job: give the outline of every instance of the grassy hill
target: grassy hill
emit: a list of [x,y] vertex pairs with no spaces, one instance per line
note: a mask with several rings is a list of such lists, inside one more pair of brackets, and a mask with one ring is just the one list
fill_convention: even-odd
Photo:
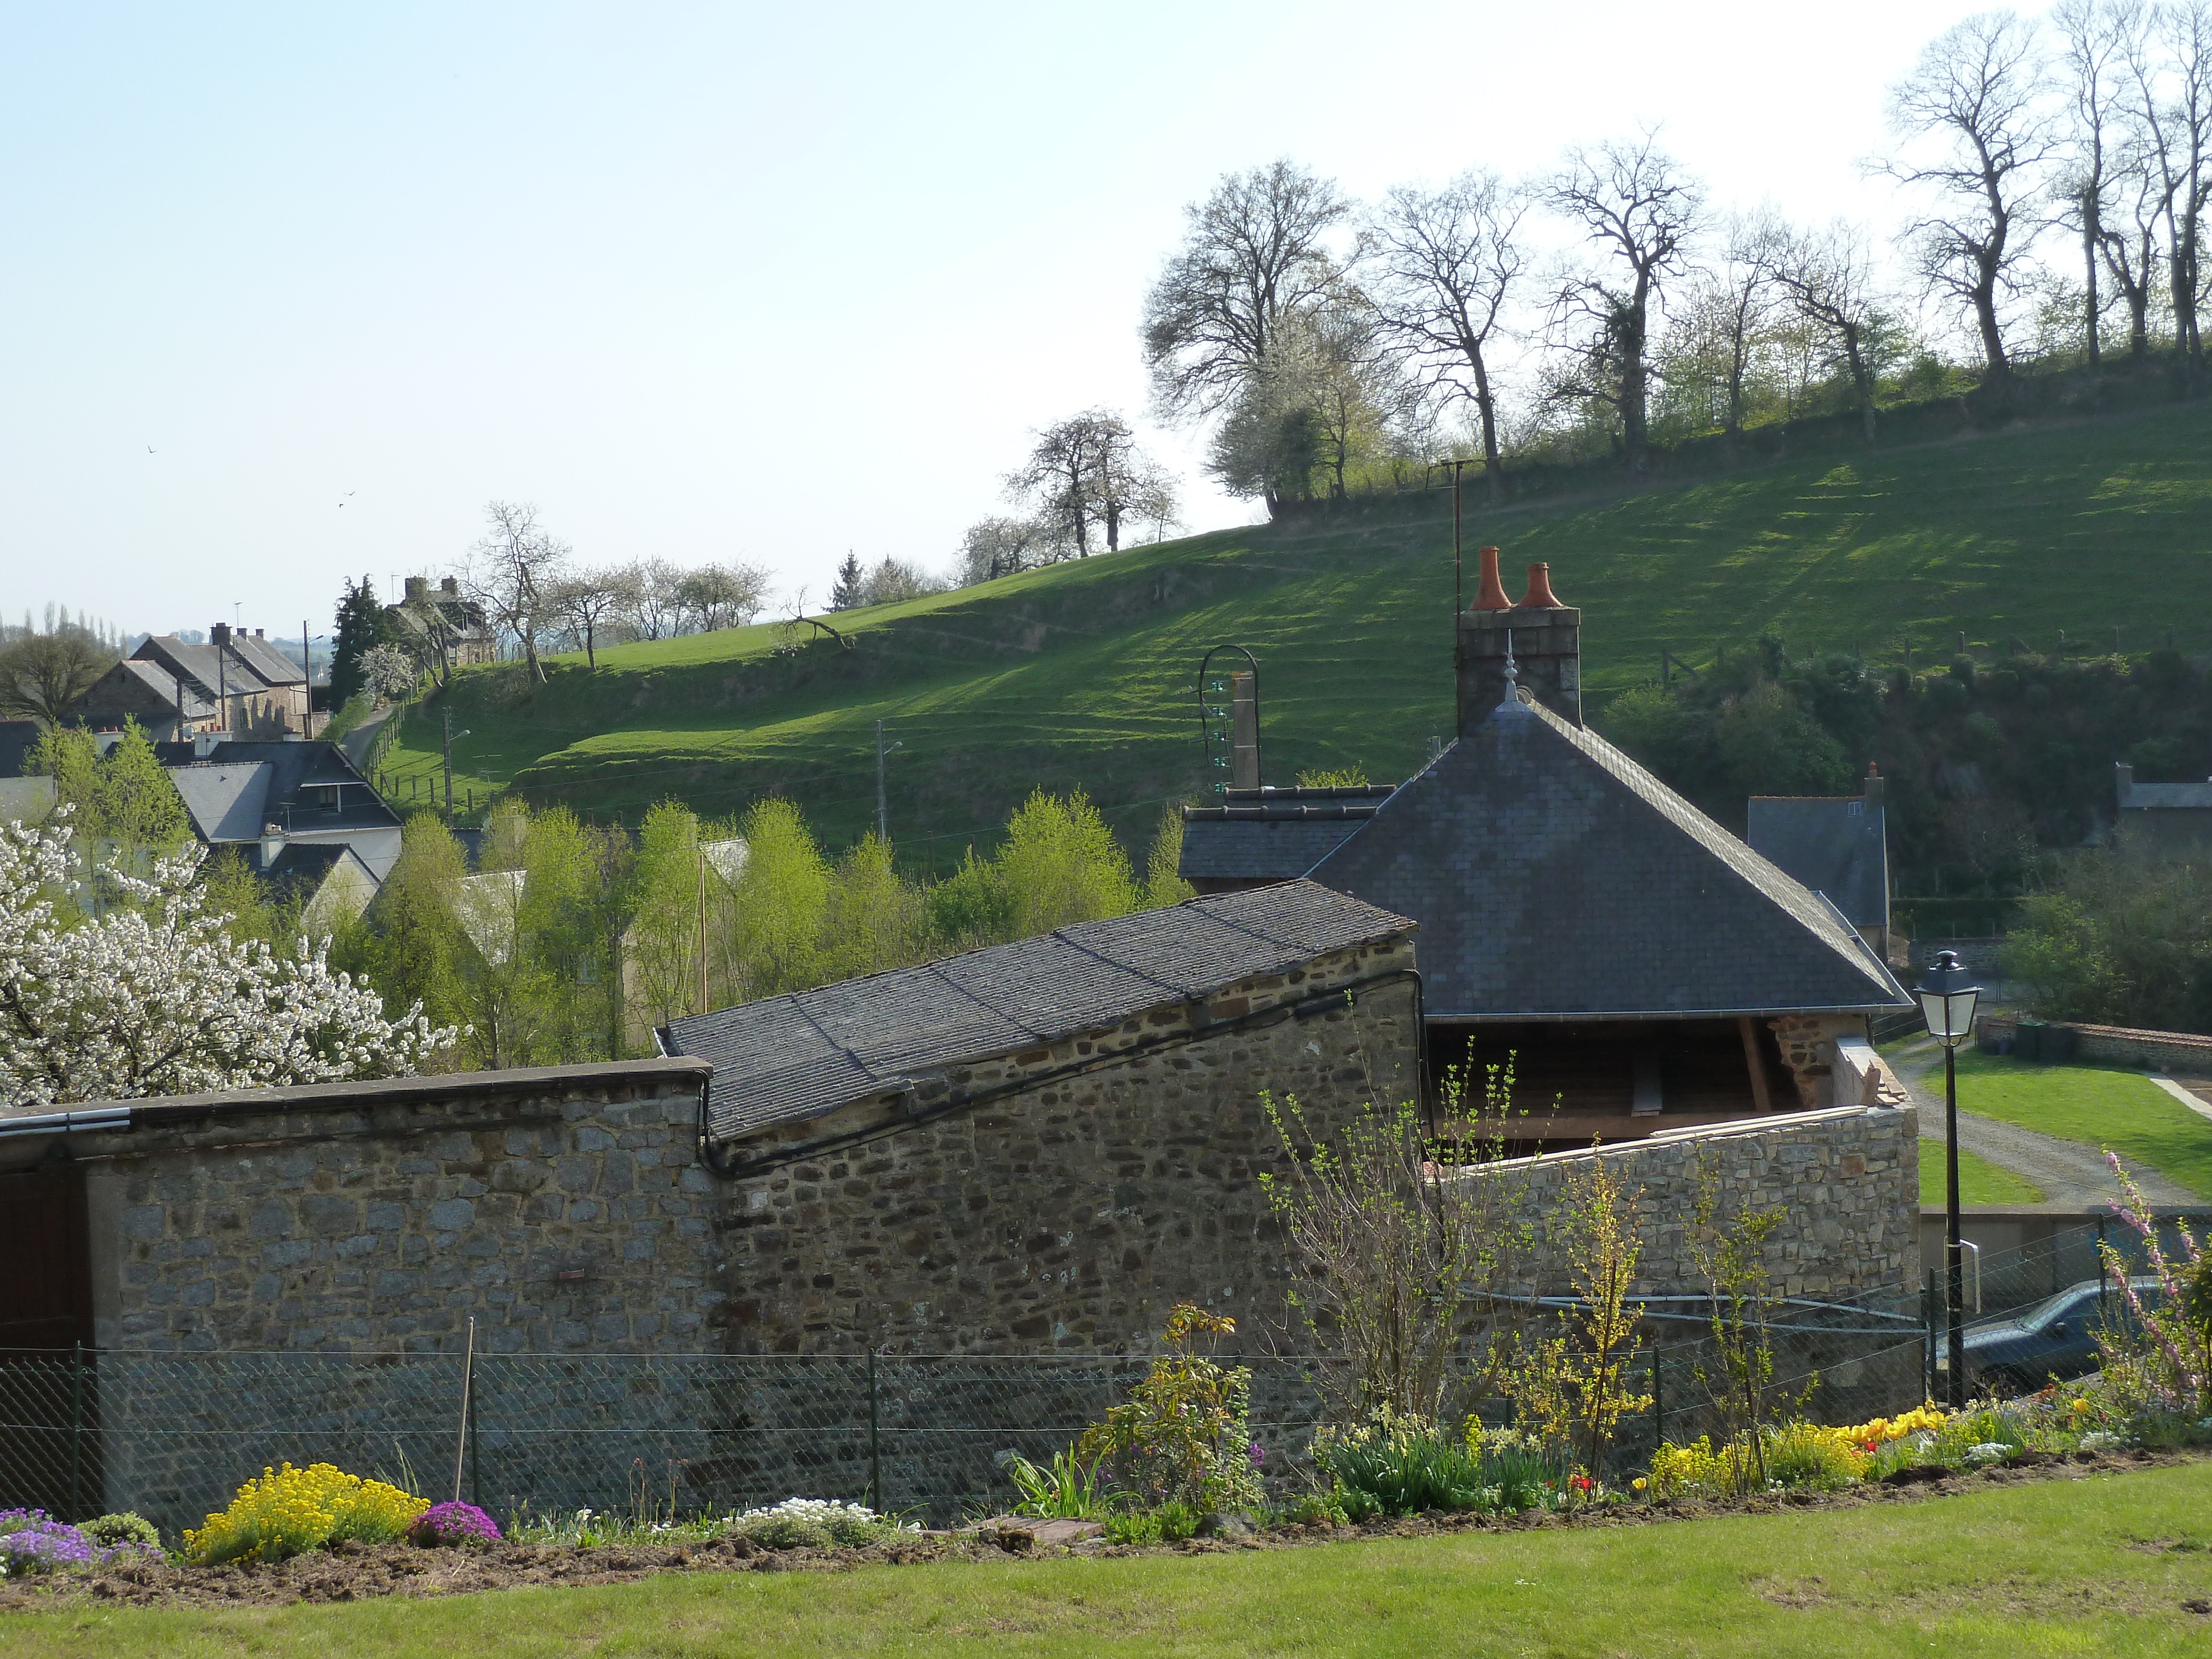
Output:
[[[834,619],[850,645],[815,635],[793,654],[776,655],[777,629],[767,624],[602,652],[594,674],[580,656],[551,659],[550,684],[532,690],[513,666],[473,671],[410,717],[386,764],[404,777],[434,769],[440,716],[451,712],[461,786],[512,787],[532,800],[632,822],[649,802],[671,795],[719,816],[770,792],[793,797],[834,844],[859,836],[874,816],[874,722],[901,746],[888,765],[891,826],[904,856],[943,871],[1033,787],[1084,787],[1138,842],[1164,803],[1200,787],[1194,678],[1206,648],[1225,641],[1249,646],[1260,660],[1267,777],[1357,763],[1379,781],[1405,775],[1452,726],[1450,516],[1441,491],[1182,539]],[[1696,660],[1771,630],[1796,650],[1857,650],[1893,662],[1909,641],[1923,664],[1949,659],[1960,630],[1976,645],[2083,651],[2144,650],[2172,635],[2183,650],[2212,649],[2212,408],[2183,407],[2091,422],[1972,436],[1918,447],[1796,462],[1605,499],[1470,511],[1466,544],[1502,544],[1511,592],[1525,561],[1549,560],[1557,592],[1583,611],[1586,694],[1591,706],[1657,673],[1662,648]]]

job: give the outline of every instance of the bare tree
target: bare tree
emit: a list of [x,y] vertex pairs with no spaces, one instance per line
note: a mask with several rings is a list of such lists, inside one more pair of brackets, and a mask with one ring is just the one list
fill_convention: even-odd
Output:
[[1672,392],[1694,392],[1701,401],[1705,423],[1719,425],[1731,446],[1744,427],[1754,370],[1777,301],[1767,252],[1779,229],[1770,213],[1750,216],[1731,216],[1725,224],[1720,260],[1691,277],[1687,295],[1670,307],[1668,337],[1659,353],[1660,372]]
[[1334,185],[1285,159],[1247,173],[1225,175],[1206,202],[1187,206],[1188,234],[1146,297],[1141,331],[1144,356],[1160,411],[1169,417],[1204,417],[1226,406],[1263,361],[1284,318],[1326,297],[1339,282],[1339,270],[1322,242],[1327,233],[1346,216],[1351,206]]
[[681,591],[686,573],[666,559],[655,557],[640,561],[635,568],[639,583],[628,618],[638,637],[649,641],[674,636],[679,632],[684,610]]
[[1914,72],[1889,92],[1889,125],[1903,140],[1933,137],[1943,140],[1944,153],[1924,163],[1893,160],[1884,169],[1903,184],[1932,186],[1936,205],[1905,233],[1930,290],[1949,295],[1969,310],[1980,338],[1989,387],[2001,402],[2012,375],[2000,315],[2002,302],[2021,289],[2020,270],[2040,225],[2033,208],[2042,169],[2056,146],[2039,100],[2041,66],[2037,58],[2034,25],[2008,10],[1967,17],[1925,47]]
[[2131,117],[2138,128],[2160,216],[2166,220],[2168,301],[2173,314],[2176,343],[2187,374],[2203,362],[2198,319],[2201,223],[2212,183],[2212,9],[2203,0],[2178,0],[2153,7],[2130,6],[2123,15]]
[[1132,429],[1120,415],[1106,409],[1091,409],[1041,430],[1030,458],[1005,480],[1008,498],[1030,506],[1038,520],[1060,526],[1073,543],[1077,557],[1088,556],[1091,526],[1102,528],[1108,551],[1118,550],[1122,517],[1140,516],[1150,503],[1147,495],[1166,486],[1164,473],[1137,447]]
[[1503,495],[1497,403],[1488,354],[1504,330],[1505,308],[1526,267],[1527,253],[1519,235],[1528,206],[1528,192],[1491,170],[1471,170],[1434,192],[1403,186],[1392,190],[1369,226],[1369,298],[1382,325],[1434,386],[1472,402],[1477,412],[1484,453],[1486,494],[1494,505]]
[[551,583],[548,595],[549,611],[572,631],[586,650],[590,671],[596,672],[596,635],[634,610],[642,584],[636,566],[593,568],[562,577]]
[[1828,353],[1849,374],[1866,441],[1871,445],[1876,437],[1875,364],[1873,349],[1880,326],[1871,256],[1862,232],[1840,219],[1822,232],[1810,234],[1780,226],[1762,243],[1761,259],[1768,276],[1799,319],[1823,340]]
[[681,626],[687,623],[690,631],[709,631],[749,624],[767,605],[772,574],[764,568],[754,565],[711,563],[684,574],[673,585]]
[[1565,167],[1544,187],[1547,204],[1581,227],[1597,254],[1596,263],[1562,282],[1553,307],[1555,334],[1568,349],[1568,368],[1555,381],[1555,394],[1609,406],[1620,421],[1624,460],[1632,472],[1644,468],[1648,451],[1649,355],[1652,307],[1667,283],[1686,268],[1690,240],[1699,227],[1703,206],[1702,187],[1656,145],[1656,131],[1632,140],[1614,140],[1569,151]]
[[2059,197],[2081,237],[2084,270],[2083,319],[2088,362],[2093,371],[2101,364],[2101,306],[2099,277],[2105,254],[2105,202],[2114,183],[2112,143],[2115,114],[2126,64],[2126,6],[2110,0],[2058,0],[2050,16],[2059,38],[2070,114],[2068,147],[2071,153],[2060,180]]
[[538,637],[553,617],[552,594],[572,549],[543,530],[534,504],[494,501],[487,505],[488,533],[473,548],[466,580],[471,597],[496,624],[520,640],[531,680],[542,683],[545,678],[538,649]]
[[2137,363],[2148,356],[2149,346],[2148,312],[2159,280],[2160,246],[2158,231],[2166,198],[2150,140],[2137,124],[2119,147],[2111,165],[2112,209],[2100,216],[2100,252],[2129,314],[2129,353]]

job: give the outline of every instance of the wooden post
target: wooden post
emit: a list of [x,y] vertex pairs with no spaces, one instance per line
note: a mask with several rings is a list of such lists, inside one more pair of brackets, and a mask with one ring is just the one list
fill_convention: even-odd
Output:
[[1750,1017],[1739,1017],[1738,1023],[1756,1109],[1762,1114],[1772,1110],[1767,1077],[1764,1066],[1756,1030]]

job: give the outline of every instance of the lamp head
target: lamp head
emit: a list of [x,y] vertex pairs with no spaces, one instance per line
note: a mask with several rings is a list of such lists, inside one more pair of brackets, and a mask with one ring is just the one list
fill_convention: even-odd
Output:
[[1972,1035],[1974,1010],[1980,992],[1953,951],[1943,951],[1929,965],[1916,989],[1929,1032],[1948,1047],[1955,1048]]

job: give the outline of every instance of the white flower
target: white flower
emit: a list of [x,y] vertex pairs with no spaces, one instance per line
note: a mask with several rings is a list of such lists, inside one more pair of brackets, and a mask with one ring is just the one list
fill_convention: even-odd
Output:
[[303,938],[282,958],[260,942],[232,940],[223,917],[204,915],[204,892],[194,879],[204,852],[196,846],[158,860],[144,879],[108,864],[99,871],[99,888],[121,900],[97,915],[80,915],[73,898],[83,888],[66,820],[33,830],[16,822],[0,830],[0,1107],[23,1108],[410,1073],[459,1033],[432,1029],[417,1006],[397,1021],[385,1019],[381,998],[370,988],[328,969],[325,951]]
[[1969,1461],[1978,1462],[1999,1461],[2010,1455],[2012,1448],[2003,1443],[1978,1443],[1967,1448],[1965,1455]]

